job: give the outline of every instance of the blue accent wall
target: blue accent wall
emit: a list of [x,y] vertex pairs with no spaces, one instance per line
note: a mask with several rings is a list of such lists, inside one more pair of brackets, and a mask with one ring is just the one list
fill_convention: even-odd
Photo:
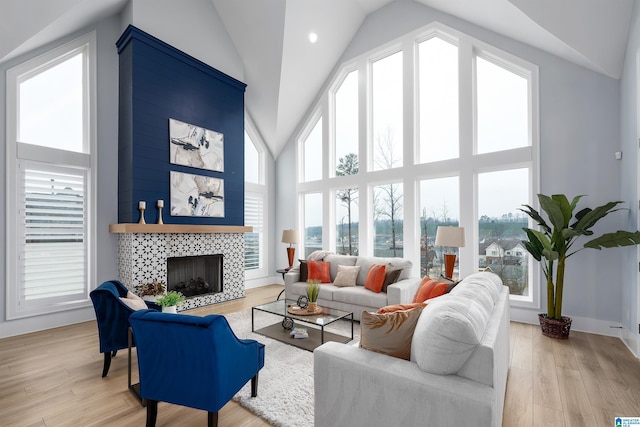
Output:
[[[163,222],[170,224],[244,225],[244,98],[245,84],[215,69],[133,26],[129,26],[116,43],[119,55],[119,88],[118,223],[134,223],[139,221],[138,201],[146,201],[146,223],[156,223],[158,215],[156,200],[164,199]],[[172,164],[169,161],[169,118],[219,132],[224,134],[224,173]],[[170,171],[175,171],[224,179],[225,218],[170,216]]]

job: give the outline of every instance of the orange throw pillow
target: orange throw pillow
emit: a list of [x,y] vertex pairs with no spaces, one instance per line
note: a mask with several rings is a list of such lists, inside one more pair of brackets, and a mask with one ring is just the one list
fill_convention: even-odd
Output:
[[307,261],[308,275],[308,279],[314,279],[319,280],[323,283],[331,283],[330,272],[330,262],[311,261]]
[[445,283],[439,282],[433,288],[429,294],[427,298],[427,300],[438,297],[445,294],[447,290],[447,286],[449,286]]
[[364,287],[376,293],[380,293],[382,289],[386,276],[386,266],[382,265],[372,264],[366,278]]
[[431,279],[425,276],[423,279],[418,291],[414,298],[413,303],[421,303],[429,299],[437,297],[442,295],[446,293],[447,285],[446,283],[440,283],[435,279]]

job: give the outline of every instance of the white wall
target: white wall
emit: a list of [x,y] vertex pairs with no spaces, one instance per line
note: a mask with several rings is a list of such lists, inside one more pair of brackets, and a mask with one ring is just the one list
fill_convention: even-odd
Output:
[[186,3],[173,0],[131,0],[127,5],[122,16],[122,32],[129,23],[193,57],[240,81],[244,81],[244,70],[242,61],[231,40],[211,0],[189,0],[187,8]]
[[[156,7],[160,0],[135,0],[134,6],[128,5],[121,15],[114,15],[78,32],[6,62],[0,64],[0,97],[4,100],[6,96],[6,70],[35,56],[95,29],[97,33],[98,52],[97,89],[98,156],[97,257],[97,282],[93,287],[105,281],[118,277],[117,262],[117,236],[108,233],[108,225],[117,222],[118,120],[118,56],[115,43],[132,18],[135,25],[164,41],[171,44],[237,79],[242,80],[243,64],[221,22],[202,22],[198,10],[207,9],[201,16],[211,16],[213,7],[208,0],[194,0],[189,8],[180,8],[178,2],[163,0],[163,8]],[[6,249],[4,243],[0,248],[0,255],[4,261],[0,266],[0,301],[0,338],[95,319],[95,314],[90,303],[83,309],[10,321],[6,321],[5,306]],[[0,240],[5,241],[6,225],[6,201],[3,196],[0,200]],[[267,175],[273,180],[273,162],[268,155]],[[0,119],[4,124],[6,103],[0,102]],[[4,166],[6,154],[4,148],[0,152],[0,164]],[[0,177],[0,187],[5,189],[6,179],[4,172]],[[3,131],[0,137],[3,142],[6,136]]]
[[[538,65],[540,76],[540,146],[541,168],[540,187],[543,194],[566,193],[570,196],[586,194],[583,205],[593,207],[621,198],[621,162],[614,159],[614,152],[620,150],[620,97],[618,81],[456,18],[414,2],[394,2],[368,16],[337,65],[434,21],[438,21]],[[573,330],[586,330],[616,335],[619,330],[608,328],[621,323],[620,303],[622,296],[622,257],[636,249],[625,248],[602,251],[583,251],[569,259],[565,281],[564,314],[574,318]],[[296,194],[291,172],[295,170],[295,141],[291,139],[276,162],[276,197],[278,209],[275,229],[282,229],[296,223],[296,213],[290,208],[296,205]],[[627,224],[629,213],[612,214],[603,223],[602,231],[611,231]],[[518,314],[523,321],[536,322],[538,310],[521,310]],[[546,307],[546,293],[542,292],[541,307]],[[635,206],[634,200],[629,198],[628,202]],[[324,84],[324,91],[332,76]]]
[[[114,43],[120,35],[119,19],[114,16],[53,43],[13,59],[0,65],[0,97],[4,100],[6,96],[6,70],[38,55],[54,47],[65,43],[89,32],[95,29],[97,37],[97,59],[98,63],[97,78],[97,118],[98,157],[97,200],[97,282],[94,286],[117,276],[117,237],[108,233],[108,225],[117,221],[117,185],[118,103],[118,57]],[[95,315],[91,303],[85,308],[47,315],[7,321],[5,301],[6,289],[6,248],[3,243],[0,247],[0,255],[4,261],[0,267],[0,292],[2,303],[0,307],[0,338],[94,319]],[[0,200],[0,241],[5,241],[6,227],[6,200],[3,196]],[[4,172],[6,163],[6,152],[3,148],[0,152],[0,163]],[[0,118],[4,122],[6,115],[6,102],[1,102],[0,107]],[[0,186],[4,189],[6,185],[6,178],[4,173],[0,177]],[[0,138],[4,143],[6,136],[2,131]]]
[[[638,117],[638,81],[640,74],[638,66],[638,57],[640,49],[640,7],[634,2],[632,22],[631,22],[624,66],[620,84],[621,90],[621,148],[623,155],[621,177],[622,198],[626,200],[633,200],[640,199],[638,192],[638,158],[639,154],[638,145],[639,128]],[[640,356],[640,337],[638,333],[640,296],[638,290],[638,262],[639,256],[637,252],[627,251],[624,255],[621,274],[622,288],[620,306],[621,321],[623,328],[621,337],[630,349],[635,352],[636,356]],[[630,229],[638,227],[638,211],[634,206],[623,226]]]

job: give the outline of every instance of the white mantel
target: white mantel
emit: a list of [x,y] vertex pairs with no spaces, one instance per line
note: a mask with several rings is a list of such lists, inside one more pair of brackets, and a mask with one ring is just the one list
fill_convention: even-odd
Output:
[[244,268],[244,232],[252,232],[252,227],[162,224],[110,224],[109,231],[119,235],[118,267],[120,280],[128,289],[133,289],[140,284],[150,282],[155,279],[167,281],[167,258],[174,257],[223,254],[223,292],[214,294],[197,296],[188,299],[181,309],[189,309],[245,297]]

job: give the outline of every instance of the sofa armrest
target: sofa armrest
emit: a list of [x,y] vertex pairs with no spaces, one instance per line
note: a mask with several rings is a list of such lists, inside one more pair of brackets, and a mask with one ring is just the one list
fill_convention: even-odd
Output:
[[421,370],[415,363],[344,344],[328,342],[314,350],[315,427],[359,425],[423,425],[426,419],[430,425],[476,425],[493,426],[497,425],[492,409],[493,388],[455,375],[435,375]]
[[291,299],[293,294],[291,286],[295,283],[299,281],[300,277],[300,273],[298,269],[294,270],[291,270],[284,275],[285,289],[285,297]]
[[412,302],[418,290],[421,280],[420,278],[406,278],[388,286],[387,291],[387,301],[389,305],[396,304],[407,304]]

